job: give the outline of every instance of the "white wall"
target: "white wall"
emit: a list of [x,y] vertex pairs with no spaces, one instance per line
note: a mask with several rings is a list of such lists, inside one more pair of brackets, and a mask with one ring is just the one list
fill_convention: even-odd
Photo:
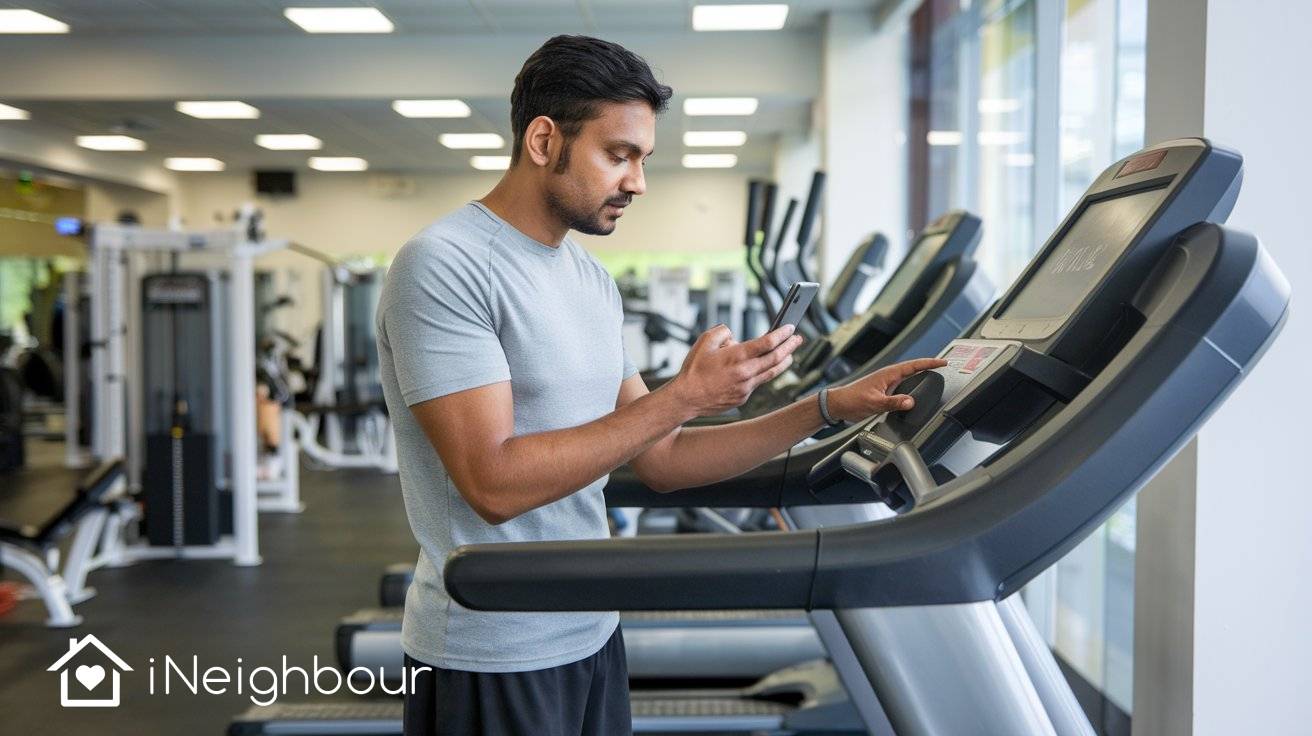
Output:
[[835,12],[827,18],[823,43],[823,75],[821,112],[824,167],[828,174],[825,198],[821,269],[825,283],[834,277],[854,248],[873,231],[882,231],[890,240],[890,262],[904,252],[906,223],[905,185],[906,173],[904,134],[906,104],[906,24],[896,19],[877,29],[871,13],[860,11]]
[[[248,173],[180,174],[179,212],[190,229],[212,227],[216,214],[227,218],[240,203],[255,200],[264,212],[267,229],[274,236],[287,238],[336,255],[393,254],[412,234],[444,214],[488,192],[499,179],[499,173],[412,176],[417,188],[412,196],[385,200],[371,193],[370,174],[299,173],[297,177],[297,196],[284,199],[261,197],[256,200]],[[740,248],[747,174],[742,172],[660,170],[648,173],[648,191],[627,210],[614,233],[606,237],[576,236],[590,250],[706,250]]]
[[1306,34],[1312,26],[1312,5],[1274,0],[1212,0],[1207,3],[1207,81],[1204,104],[1204,131],[1211,139],[1238,148],[1245,156],[1245,184],[1230,224],[1258,235],[1292,284],[1294,305],[1282,335],[1244,386],[1223,407],[1200,434],[1198,456],[1194,706],[1196,734],[1275,733],[1306,732],[1312,719],[1312,666],[1312,632],[1307,623],[1312,613],[1312,587],[1306,578],[1312,567],[1312,506],[1307,457],[1312,398],[1306,390],[1307,362],[1312,356],[1312,316],[1306,308],[1312,288],[1312,270],[1306,214],[1311,192],[1312,150],[1305,143],[1312,104],[1306,93],[1312,57]]
[[[281,199],[254,196],[250,173],[179,174],[178,212],[189,229],[206,229],[216,225],[216,216],[227,219],[239,204],[254,200],[263,209],[267,233],[341,257],[374,255],[387,261],[414,233],[441,216],[492,189],[500,172],[413,176],[416,193],[405,198],[383,199],[371,193],[371,173],[298,173],[296,197]],[[590,251],[677,251],[695,259],[698,253],[720,250],[740,251],[748,173],[737,171],[692,171],[660,169],[648,173],[648,192],[630,205],[614,233],[606,237],[574,235]],[[296,253],[280,253],[262,258],[257,267],[281,271],[284,285],[299,307],[279,314],[279,326],[301,339],[311,339],[320,314],[320,264]]]
[[104,222],[116,220],[119,214],[126,210],[131,210],[139,216],[143,227],[152,228],[164,228],[168,224],[173,204],[169,195],[125,185],[97,182],[92,182],[85,185],[87,197],[85,219],[92,222]]
[[[778,186],[774,220],[771,226],[771,247],[777,236],[777,228],[782,225],[783,216],[790,198],[798,199],[798,207],[786,236],[785,245],[782,251],[787,258],[795,254],[795,242],[796,232],[807,197],[813,174],[817,169],[823,169],[822,148],[819,127],[813,124],[811,131],[806,136],[792,135],[781,138],[776,155],[773,177]],[[819,233],[824,233],[823,210],[822,215]]]
[[1245,186],[1228,224],[1257,234],[1291,283],[1294,303],[1285,330],[1254,372],[1200,432],[1197,441],[1142,493],[1139,508],[1136,596],[1135,732],[1153,734],[1305,734],[1311,721],[1312,637],[1307,624],[1312,598],[1307,576],[1312,566],[1312,500],[1307,471],[1308,427],[1312,401],[1305,389],[1312,320],[1302,307],[1312,285],[1305,211],[1312,192],[1306,172],[1312,171],[1312,149],[1303,144],[1312,107],[1304,91],[1312,57],[1305,30],[1312,26],[1312,5],[1274,0],[1153,0],[1148,9],[1148,141],[1198,134],[1239,150],[1245,157]]

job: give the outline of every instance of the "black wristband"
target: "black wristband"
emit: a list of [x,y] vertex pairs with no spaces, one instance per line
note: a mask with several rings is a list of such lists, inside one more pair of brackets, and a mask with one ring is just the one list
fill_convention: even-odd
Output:
[[829,427],[836,427],[842,425],[843,421],[834,419],[830,414],[828,408],[828,396],[829,388],[825,387],[819,393],[818,397],[820,415]]

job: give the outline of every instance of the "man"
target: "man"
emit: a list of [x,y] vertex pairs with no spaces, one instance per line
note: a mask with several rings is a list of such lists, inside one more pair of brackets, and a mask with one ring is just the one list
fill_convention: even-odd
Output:
[[[664,491],[701,485],[745,472],[825,426],[818,397],[811,396],[761,418],[721,426],[680,429],[688,420],[738,407],[757,386],[784,372],[801,340],[789,326],[739,344],[723,325],[701,334],[676,377],[652,393],[625,357],[621,341],[622,305],[613,279],[567,233],[609,234],[633,198],[645,192],[644,163],[653,150],[656,116],[665,110],[672,90],[656,81],[644,60],[617,45],[592,38],[560,36],[549,40],[525,62],[512,90],[512,166],[490,193],[421,231],[396,255],[377,311],[381,375],[397,439],[401,483],[410,525],[422,548],[407,600],[402,635],[407,667],[421,670],[405,700],[405,733],[409,735],[611,736],[630,732],[627,674],[617,613],[493,613],[465,610],[447,596],[440,573],[448,552],[461,544],[599,538],[609,536],[602,489],[611,471],[627,462],[648,486]],[[885,394],[900,379],[943,362],[928,359],[894,366],[827,394],[829,419],[855,421],[886,410],[911,408],[911,397]]]

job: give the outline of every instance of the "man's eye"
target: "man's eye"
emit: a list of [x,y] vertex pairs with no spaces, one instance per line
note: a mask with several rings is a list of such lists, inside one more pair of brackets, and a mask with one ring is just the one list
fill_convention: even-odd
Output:
[[624,163],[626,159],[623,157],[612,154],[611,159],[613,164],[618,165]]

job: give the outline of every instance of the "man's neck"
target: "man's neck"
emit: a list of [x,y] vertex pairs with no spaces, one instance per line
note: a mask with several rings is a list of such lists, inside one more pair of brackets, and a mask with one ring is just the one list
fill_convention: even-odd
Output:
[[559,247],[569,229],[556,218],[544,200],[540,185],[529,177],[512,169],[498,183],[492,191],[479,200],[488,209],[522,233],[548,247]]

